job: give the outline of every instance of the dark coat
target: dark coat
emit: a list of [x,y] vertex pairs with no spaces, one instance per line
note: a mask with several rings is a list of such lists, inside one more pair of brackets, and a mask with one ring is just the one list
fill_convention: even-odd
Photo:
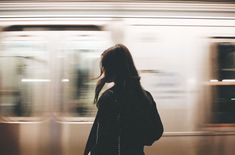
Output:
[[[121,98],[120,94],[115,95],[115,87],[112,87],[104,92],[99,99],[97,104],[98,110],[97,114],[90,133],[85,149],[84,155],[88,155],[91,150],[91,155],[144,155],[144,145],[142,141],[138,138],[138,134],[136,130],[135,131],[135,126],[139,124],[138,119],[138,115],[133,114],[136,108],[134,104],[124,104],[120,105]],[[160,137],[163,131],[163,127],[159,116],[159,124],[160,122],[159,129],[159,135]],[[149,94],[151,98],[154,103],[155,103],[152,97],[150,93],[146,91],[148,96]],[[157,111],[156,105],[156,104],[153,105]],[[119,101],[117,103],[117,97]]]

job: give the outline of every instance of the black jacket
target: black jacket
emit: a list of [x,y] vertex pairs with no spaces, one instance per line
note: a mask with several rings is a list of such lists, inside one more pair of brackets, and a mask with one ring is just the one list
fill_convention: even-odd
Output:
[[[90,133],[85,149],[84,155],[88,155],[91,150],[91,155],[144,155],[144,145],[141,140],[138,136],[138,132],[135,130],[137,125],[139,125],[138,118],[138,113],[135,114],[138,108],[135,104],[125,104],[123,100],[122,101],[123,96],[115,90],[115,87],[112,87],[104,92],[99,99],[97,104],[98,110],[97,114]],[[162,122],[159,116],[159,138],[161,137],[163,130]],[[150,93],[146,91],[147,95],[152,99],[153,103],[155,103]],[[156,105],[157,104],[153,104],[155,110],[157,110]]]

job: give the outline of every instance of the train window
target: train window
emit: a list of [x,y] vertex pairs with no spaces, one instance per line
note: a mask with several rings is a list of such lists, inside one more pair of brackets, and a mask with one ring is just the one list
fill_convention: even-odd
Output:
[[[95,80],[91,79],[98,75],[97,71],[98,71],[97,65],[98,63],[98,56],[96,57],[91,57],[92,52],[93,54],[96,53],[92,50],[77,49],[75,50],[71,50],[67,56],[64,64],[63,65],[63,71],[62,86],[62,90],[61,95],[63,100],[61,100],[62,109],[64,116],[68,111],[68,116],[94,116],[96,109],[94,105],[92,104],[94,95],[95,85]],[[70,63],[67,62],[70,61]]]
[[20,33],[9,33],[4,35],[1,41],[0,64],[0,115],[9,117],[30,116],[38,116],[42,114],[44,108],[48,105],[49,99],[49,84],[50,80],[49,75],[49,59],[48,53],[46,49],[46,44],[45,40],[41,37],[36,36],[24,35]]
[[213,67],[213,78],[210,83],[212,92],[212,113],[213,111],[212,122],[215,123],[235,123],[235,40],[227,39],[223,39],[223,41],[218,41],[214,44],[212,53],[213,51],[214,58],[212,63]]
[[88,31],[87,32],[83,31],[84,32],[72,32],[74,33],[67,32],[64,38],[63,51],[61,51],[61,55],[59,61],[61,73],[60,77],[61,81],[61,91],[59,92],[61,97],[60,102],[60,110],[66,121],[67,117],[69,122],[73,118],[76,120],[85,119],[86,121],[95,116],[97,109],[93,103],[95,94],[95,88],[97,80],[98,79],[94,79],[100,74],[100,65],[99,63],[101,54],[103,50],[110,46],[109,40],[107,39],[110,35],[106,32]]

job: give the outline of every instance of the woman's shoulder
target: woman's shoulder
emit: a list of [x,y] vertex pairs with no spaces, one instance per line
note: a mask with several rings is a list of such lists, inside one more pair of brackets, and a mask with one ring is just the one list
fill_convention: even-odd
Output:
[[98,100],[97,105],[98,108],[105,105],[105,104],[109,102],[113,99],[114,89],[113,87],[110,88],[104,91],[101,95]]
[[152,98],[152,96],[150,92],[146,90],[144,90],[144,91],[148,97]]
[[114,92],[113,88],[108,88],[110,89],[105,90],[101,95],[99,99],[108,99],[112,97]]
[[155,107],[156,109],[156,102],[152,95],[149,91],[145,90],[145,92],[150,102],[149,101],[150,105],[151,105]]

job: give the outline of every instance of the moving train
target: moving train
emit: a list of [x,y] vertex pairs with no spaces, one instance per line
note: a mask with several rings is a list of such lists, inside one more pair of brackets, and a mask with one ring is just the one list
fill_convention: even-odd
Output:
[[[223,155],[233,155],[235,151],[235,18],[235,4],[231,2],[200,2],[196,1],[178,2],[131,1],[89,2],[76,1],[72,2],[62,1],[51,1],[47,2],[27,1],[22,2],[0,1],[0,155],[82,155],[90,129],[96,113],[96,107],[93,103],[95,83],[94,78],[99,75],[99,64],[100,56],[103,50],[117,43],[124,43],[130,50],[141,77],[142,86],[152,93],[155,100],[164,125],[165,131],[162,138],[150,147],[145,147],[145,155]],[[105,86],[106,90],[113,85],[112,84]]]

